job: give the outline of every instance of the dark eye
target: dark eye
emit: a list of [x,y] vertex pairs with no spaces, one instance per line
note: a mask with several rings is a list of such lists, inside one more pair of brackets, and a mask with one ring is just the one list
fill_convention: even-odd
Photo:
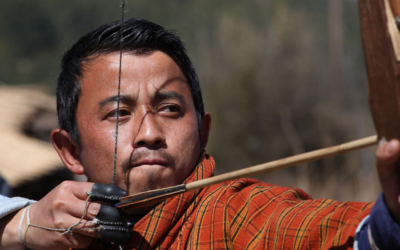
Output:
[[159,114],[163,116],[172,118],[175,117],[179,117],[181,115],[182,111],[181,107],[177,105],[164,105],[159,108]]
[[165,106],[167,107],[163,107],[162,110],[162,111],[171,112],[178,112],[180,111],[179,107],[173,106]]
[[117,110],[113,111],[108,114],[107,113],[107,118],[116,118],[118,113],[119,113],[119,116],[120,118],[130,115],[130,112],[127,110],[122,109],[117,112]]

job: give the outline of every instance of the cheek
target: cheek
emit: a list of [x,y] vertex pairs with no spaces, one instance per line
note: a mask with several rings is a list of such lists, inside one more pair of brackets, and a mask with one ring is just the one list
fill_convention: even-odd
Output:
[[[102,130],[101,127],[93,126],[95,127],[87,127],[86,131],[82,131],[82,135],[81,137],[82,141],[82,145],[85,149],[85,147],[92,149],[96,148],[99,149],[106,150],[109,148],[113,147],[115,141],[115,137],[114,136],[115,132],[112,130]],[[93,150],[89,150],[93,152],[95,151]]]
[[177,149],[175,153],[182,159],[183,163],[188,163],[193,164],[197,160],[199,153],[200,148],[200,144],[199,135],[197,127],[197,121],[194,122],[192,121],[179,124],[182,126],[174,126],[170,136],[171,144]]
[[115,126],[108,125],[104,122],[97,120],[94,114],[88,114],[81,117],[78,127],[81,140],[83,147],[97,148],[105,145],[109,145],[114,139]]
[[100,126],[91,124],[86,126],[82,127],[83,129],[79,131],[81,142],[82,147],[80,153],[82,162],[85,169],[86,173],[90,179],[94,179],[94,176],[104,175],[110,167],[108,166],[112,166],[114,150],[114,130],[106,130]]

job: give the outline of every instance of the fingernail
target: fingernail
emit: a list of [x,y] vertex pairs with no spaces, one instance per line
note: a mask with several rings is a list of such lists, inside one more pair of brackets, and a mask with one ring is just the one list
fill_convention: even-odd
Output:
[[389,141],[391,142],[387,143],[385,150],[385,153],[388,157],[389,156],[393,155],[395,148],[395,142],[393,141]]
[[97,215],[100,209],[100,207],[101,205],[97,203],[91,203],[88,209],[88,214],[94,217]]
[[386,138],[384,137],[382,137],[379,142],[379,145],[385,145],[387,142]]

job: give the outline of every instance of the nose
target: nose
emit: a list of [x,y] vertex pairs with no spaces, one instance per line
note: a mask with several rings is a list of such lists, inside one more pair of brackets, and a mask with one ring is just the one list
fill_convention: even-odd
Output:
[[165,145],[166,139],[161,126],[154,114],[150,113],[145,113],[141,121],[141,123],[138,129],[137,134],[134,139],[134,147],[137,148],[141,147],[158,148]]

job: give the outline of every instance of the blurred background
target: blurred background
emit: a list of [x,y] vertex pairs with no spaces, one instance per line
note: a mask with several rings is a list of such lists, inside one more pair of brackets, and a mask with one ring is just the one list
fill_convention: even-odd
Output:
[[[196,0],[188,1],[128,0],[126,18],[134,17],[147,19],[179,33],[197,70],[201,83],[206,109],[212,116],[212,129],[207,152],[216,159],[218,174],[365,137],[375,133],[368,105],[368,87],[360,36],[357,1],[351,0],[222,0],[216,1]],[[39,199],[62,180],[75,178],[63,167],[49,141],[51,130],[57,126],[54,95],[61,57],[65,51],[87,32],[107,22],[121,19],[120,1],[92,0],[42,0],[34,1],[14,0],[0,2],[0,173],[11,186],[15,195]],[[374,148],[370,148],[258,176],[260,180],[279,185],[302,188],[314,198],[329,198],[339,200],[374,201],[380,192],[374,166]]]

